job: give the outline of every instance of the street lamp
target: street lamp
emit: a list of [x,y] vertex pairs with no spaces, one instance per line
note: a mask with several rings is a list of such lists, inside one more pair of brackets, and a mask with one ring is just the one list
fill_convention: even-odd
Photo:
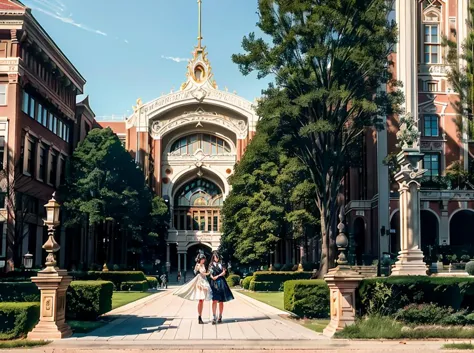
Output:
[[25,268],[26,269],[30,271],[33,265],[33,255],[28,252],[28,253],[24,255],[23,260],[23,264]]
[[59,213],[60,207],[59,203],[55,199],[55,193],[53,193],[52,197],[45,206],[46,212],[46,219],[44,222],[48,228],[48,239],[43,246],[43,250],[44,248],[48,254],[46,258],[45,268],[44,272],[57,272],[56,265],[57,263],[54,255],[60,248],[59,244],[56,242],[54,237],[55,229],[59,224]]
[[108,272],[109,270],[107,266],[108,252],[108,248],[109,238],[105,237],[103,238],[104,256],[104,262],[102,272]]

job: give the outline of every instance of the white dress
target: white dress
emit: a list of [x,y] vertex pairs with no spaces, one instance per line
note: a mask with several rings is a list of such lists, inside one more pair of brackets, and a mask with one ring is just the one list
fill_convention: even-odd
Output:
[[197,274],[194,279],[177,289],[173,294],[178,296],[184,299],[189,300],[195,301],[202,300],[211,301],[212,297],[210,285],[206,277],[206,270],[204,264],[197,264],[195,268]]

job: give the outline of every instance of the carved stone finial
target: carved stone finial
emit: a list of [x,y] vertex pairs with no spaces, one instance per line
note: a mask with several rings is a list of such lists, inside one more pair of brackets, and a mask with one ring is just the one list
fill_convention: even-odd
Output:
[[421,135],[419,131],[417,125],[417,121],[409,114],[400,117],[400,129],[397,133],[397,138],[398,142],[397,147],[404,149],[410,149],[417,148],[419,139]]

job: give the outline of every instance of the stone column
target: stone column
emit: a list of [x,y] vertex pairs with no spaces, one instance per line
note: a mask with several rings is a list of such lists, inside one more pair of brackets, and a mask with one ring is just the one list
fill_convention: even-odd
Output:
[[401,171],[396,174],[395,178],[399,184],[400,202],[400,228],[401,250],[399,253],[398,259],[392,271],[392,276],[409,275],[414,275],[427,276],[427,267],[423,260],[423,253],[420,248],[420,240],[421,236],[420,229],[420,186],[419,181],[426,170],[417,169],[418,164],[423,155],[416,150],[410,151],[406,149],[398,155],[399,163],[402,167]]
[[181,270],[181,256],[182,254],[178,252],[178,272],[182,271]]
[[170,272],[170,245],[171,244],[167,243],[166,250],[166,268],[169,275]]
[[187,266],[187,253],[182,254],[184,255],[184,270],[186,273],[188,269]]

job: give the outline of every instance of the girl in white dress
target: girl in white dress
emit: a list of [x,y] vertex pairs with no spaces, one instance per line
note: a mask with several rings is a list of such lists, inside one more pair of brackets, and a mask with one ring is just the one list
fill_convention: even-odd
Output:
[[208,273],[207,274],[205,265],[206,259],[204,253],[199,253],[196,259],[196,264],[194,270],[196,275],[194,279],[177,289],[173,294],[187,300],[198,301],[198,320],[199,324],[203,324],[202,317],[201,319],[202,314],[204,301],[210,301],[212,297],[210,285],[207,279]]

